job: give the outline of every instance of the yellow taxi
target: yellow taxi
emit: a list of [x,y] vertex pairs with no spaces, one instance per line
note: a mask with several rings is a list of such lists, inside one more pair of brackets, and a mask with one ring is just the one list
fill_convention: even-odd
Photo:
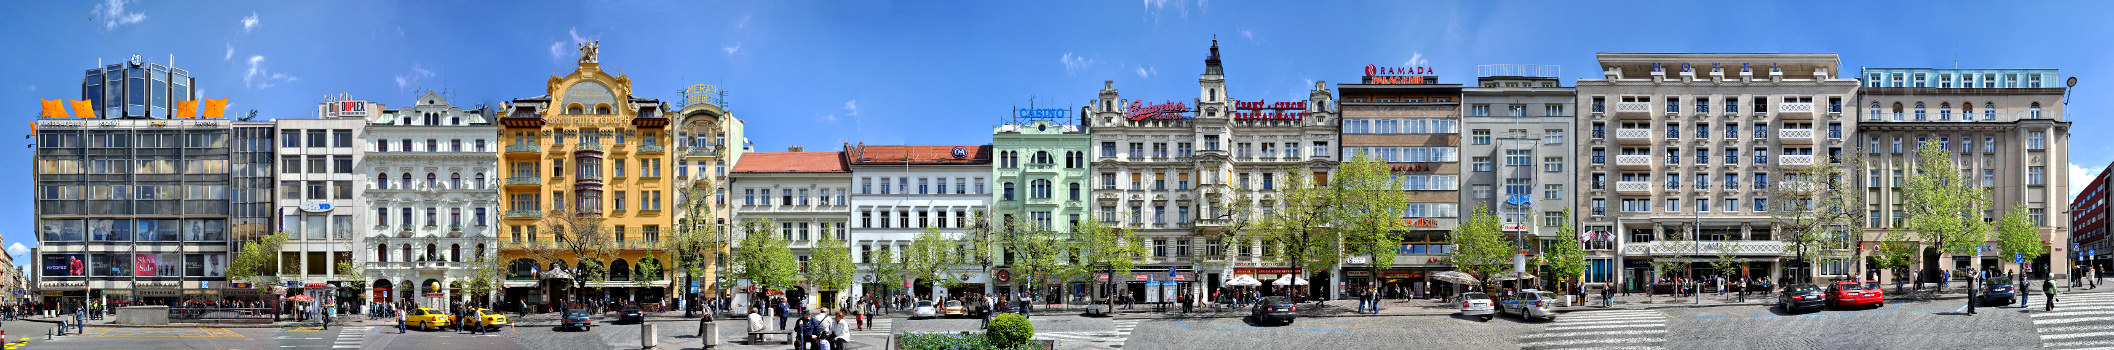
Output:
[[423,329],[433,329],[451,326],[451,317],[443,312],[439,310],[431,308],[416,308],[408,313],[405,321],[408,327]]
[[507,317],[502,314],[493,310],[479,308],[481,309],[473,309],[469,315],[464,315],[464,317],[471,317],[478,314],[478,311],[482,313],[481,319],[477,321],[476,325],[484,327],[487,329],[495,329],[505,327],[508,323]]

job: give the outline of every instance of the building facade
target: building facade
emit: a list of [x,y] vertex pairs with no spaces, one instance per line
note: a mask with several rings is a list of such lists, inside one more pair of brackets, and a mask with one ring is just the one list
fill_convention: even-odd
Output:
[[[2101,173],[2090,175],[2094,177],[2070,203],[2071,222],[2073,233],[2068,246],[2073,257],[2079,258],[2073,265],[2086,266],[2102,269],[2109,267],[2109,255],[2114,253],[2114,245],[2110,245],[2106,235],[2108,226],[2107,187],[2109,176],[2114,173],[2103,167]],[[2081,256],[2076,252],[2085,252]]]
[[473,278],[473,270],[497,258],[500,206],[499,135],[495,122],[482,110],[456,107],[440,94],[429,92],[421,95],[409,108],[383,109],[381,105],[360,101],[342,101],[329,112],[361,118],[363,156],[358,177],[371,177],[360,196],[366,209],[356,226],[373,228],[364,232],[360,259],[365,265],[366,299],[374,303],[409,302],[438,306],[456,302],[487,304],[490,300],[466,296],[462,288]]
[[698,258],[713,265],[701,276],[687,276],[689,280],[682,283],[686,295],[722,296],[725,281],[718,280],[723,250],[728,246],[728,231],[732,209],[728,204],[727,172],[733,164],[738,164],[743,154],[750,151],[745,132],[745,122],[732,114],[725,101],[725,92],[713,85],[694,85],[681,91],[682,99],[677,102],[676,151],[676,188],[670,193],[676,193],[675,216],[676,230],[710,231],[721,248],[699,252],[705,255]]
[[[1562,82],[1559,67],[1539,65],[1484,65],[1478,67],[1477,86],[1462,88],[1461,103],[1464,107],[1460,122],[1467,138],[1459,143],[1463,154],[1460,164],[1463,185],[1460,207],[1465,214],[1480,208],[1501,215],[1504,230],[1515,238],[1536,262],[1557,239],[1581,239],[1577,237],[1563,237],[1556,231],[1574,222],[1564,219],[1564,212],[1571,209],[1576,189],[1577,139],[1573,137],[1577,118],[1576,91]],[[1589,283],[1604,283],[1609,279],[1613,258],[1612,244],[1590,246],[1586,273],[1582,280]],[[1580,281],[1579,276],[1569,276],[1572,282]]]
[[346,279],[340,276],[362,265],[354,260],[369,227],[363,226],[366,208],[360,165],[367,144],[359,141],[367,123],[367,110],[381,107],[362,101],[332,102],[319,105],[316,118],[284,118],[274,120],[278,161],[277,183],[278,197],[274,209],[279,219],[276,228],[288,236],[276,261],[278,280],[285,285],[287,295],[307,294],[311,298],[358,304],[360,293],[350,285],[360,282],[358,278]]
[[[1001,191],[1011,191],[1013,201],[1026,201],[1031,196],[1027,183],[1012,183],[1004,190],[989,184],[994,154],[990,145],[860,145],[847,146],[845,153],[851,167],[853,192],[850,209],[853,220],[850,242],[855,264],[865,267],[876,263],[870,254],[877,250],[892,251],[898,257],[922,232],[931,228],[950,240],[962,239],[981,225],[995,225],[1002,222],[989,212],[992,202],[1005,200]],[[975,257],[968,257],[969,264],[960,264],[943,273],[955,277],[952,285],[938,281],[910,281],[912,287],[906,292],[928,298],[941,298],[993,291],[994,281],[980,266],[974,266]],[[855,277],[858,295],[881,294],[885,291],[905,291],[899,286],[883,286],[868,272]],[[1040,193],[1046,195],[1051,187],[1045,186]]]
[[37,121],[37,143],[33,167],[39,252],[36,288],[48,306],[78,306],[87,301],[158,304],[186,300],[220,300],[227,285],[225,271],[229,262],[230,172],[229,121],[205,119],[164,120],[143,118],[90,120],[45,119]]
[[[665,147],[673,141],[666,105],[660,101],[632,96],[631,78],[606,74],[599,66],[596,43],[582,43],[576,70],[564,76],[553,76],[547,81],[544,95],[514,99],[502,108],[500,139],[506,146],[500,157],[507,173],[501,206],[505,211],[500,256],[508,267],[505,302],[522,301],[548,310],[549,296],[620,302],[658,303],[667,295],[669,258],[659,246],[662,230],[673,225],[673,212],[664,206],[677,191],[668,168],[674,161]],[[590,237],[574,245],[564,237]],[[655,265],[644,270],[658,273],[639,273],[638,265]]]
[[[737,243],[752,234],[774,234],[784,239],[804,274],[812,257],[810,250],[826,235],[833,235],[841,242],[852,242],[849,236],[851,205],[848,191],[852,181],[852,170],[844,152],[804,152],[796,145],[785,152],[755,152],[746,154],[728,176],[727,187],[739,198],[738,207],[733,211],[731,239]],[[828,300],[836,300],[840,295],[838,290],[821,290],[802,283],[782,292],[809,307],[820,307]],[[748,293],[738,293],[736,305],[748,305]],[[749,288],[748,281],[733,281],[737,288]]]
[[[82,83],[82,97],[91,103],[96,117],[107,119],[156,118],[169,119],[177,112],[177,101],[187,101],[197,99],[195,92],[195,81],[185,69],[174,67],[172,56],[169,64],[142,61],[136,54],[127,61],[109,64],[87,70]],[[87,111],[75,111],[77,115],[86,115]]]
[[[1073,110],[1060,108],[1046,109],[1015,109],[1015,115],[1006,123],[993,128],[991,149],[998,156],[989,169],[992,181],[1004,189],[1010,183],[1016,190],[1009,199],[1003,191],[990,196],[991,210],[989,217],[997,223],[1028,223],[1028,225],[1011,225],[1015,229],[1046,230],[1050,232],[1072,234],[1080,221],[1091,219],[1090,192],[1093,184],[1088,175],[1091,138],[1081,119],[1067,118]],[[1087,295],[1087,283],[1066,286],[1057,279],[1058,283],[1034,286],[1046,296]],[[992,291],[1009,292],[1028,282],[1015,277],[1022,275],[1005,268],[1006,273],[991,276]],[[997,258],[1001,264],[1010,265],[1001,253]],[[1086,109],[1077,110],[1084,116]]]
[[[1903,171],[1912,169],[1918,147],[1933,141],[1949,152],[1958,151],[1956,160],[1976,184],[1991,189],[1991,206],[1981,214],[1989,220],[1997,220],[2018,205],[2023,208],[2049,248],[2046,255],[2028,262],[2035,276],[2069,276],[2069,261],[2080,258],[2069,248],[2071,220],[2066,217],[2069,170],[2069,119],[2064,110],[2065,87],[2056,69],[1981,69],[1863,68],[1858,103],[1863,115],[1856,123],[1857,140],[1866,152],[1867,174],[1861,177],[1866,187],[1867,220],[1863,243],[1880,243],[1886,230],[1904,227],[1902,201]],[[1993,235],[1974,256],[1950,256],[1944,261],[1925,264],[1923,269],[2021,271],[2022,267],[2013,257],[1996,248],[1998,240]],[[1867,271],[1867,275],[1892,274],[1887,271]]]
[[1463,87],[1459,84],[1441,84],[1428,67],[1369,67],[1359,83],[1337,85],[1343,118],[1340,128],[1342,151],[1345,160],[1361,157],[1390,165],[1392,176],[1402,181],[1406,199],[1403,218],[1408,224],[1400,239],[1401,245],[1391,266],[1372,266],[1366,261],[1346,261],[1338,271],[1346,286],[1358,289],[1378,288],[1382,290],[1417,292],[1432,285],[1428,274],[1452,269],[1443,257],[1449,253],[1449,234],[1463,218],[1461,190],[1462,161],[1470,158],[1461,154]]
[[1833,130],[1856,130],[1855,115],[1843,116],[1842,107],[1856,98],[1857,80],[1838,77],[1843,71],[1835,54],[1660,54],[1604,53],[1598,55],[1602,78],[1577,80],[1577,104],[1586,111],[1575,133],[1585,137],[1577,146],[1582,161],[1578,172],[1581,232],[1590,232],[1588,246],[1615,244],[1619,286],[1638,290],[1654,280],[1673,277],[1717,276],[1709,267],[1721,250],[1733,252],[1745,277],[1773,279],[1798,274],[1817,277],[1853,275],[1850,264],[1840,262],[1785,271],[1786,264],[1795,256],[1773,232],[1775,217],[1769,213],[1770,175],[1782,168],[1812,167],[1847,145],[1848,136]]
[[[1227,247],[1227,231],[1252,230],[1260,225],[1235,225],[1256,220],[1232,220],[1234,214],[1256,218],[1269,211],[1281,176],[1312,176],[1323,180],[1333,170],[1338,133],[1332,93],[1320,82],[1302,98],[1290,102],[1240,101],[1231,97],[1215,40],[1198,81],[1197,98],[1157,103],[1122,98],[1111,82],[1107,82],[1086,110],[1094,156],[1089,174],[1094,177],[1094,217],[1134,232],[1144,241],[1148,254],[1135,270],[1096,274],[1095,294],[1125,293],[1143,302],[1169,300],[1184,292],[1201,295],[1217,288],[1225,280],[1244,274],[1263,279],[1294,273],[1289,266],[1261,260],[1256,247]],[[1308,276],[1317,296],[1321,287],[1334,285],[1326,274]],[[1231,203],[1240,197],[1249,200],[1244,206]],[[1249,213],[1235,213],[1231,208],[1249,208]]]

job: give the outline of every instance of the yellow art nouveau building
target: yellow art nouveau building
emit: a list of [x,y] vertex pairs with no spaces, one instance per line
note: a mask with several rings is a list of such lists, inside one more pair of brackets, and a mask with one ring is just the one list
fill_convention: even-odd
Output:
[[663,238],[671,234],[677,193],[671,125],[667,105],[658,100],[633,97],[629,77],[605,73],[599,66],[596,42],[583,43],[574,73],[549,78],[544,95],[514,99],[501,108],[499,138],[505,144],[501,158],[505,179],[502,186],[501,257],[506,281],[502,309],[524,304],[534,309],[549,310],[573,295],[589,300],[647,304],[663,302],[670,294],[670,262],[658,247]]

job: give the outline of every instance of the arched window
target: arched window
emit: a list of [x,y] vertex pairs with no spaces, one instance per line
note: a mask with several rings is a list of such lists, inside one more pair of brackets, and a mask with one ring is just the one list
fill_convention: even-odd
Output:
[[387,244],[377,244],[375,254],[377,262],[383,262],[385,263],[389,261],[387,257]]
[[1915,105],[1914,114],[1914,120],[1921,121],[1926,119],[1926,111],[1925,104],[1919,102]]
[[598,104],[595,109],[595,114],[612,114],[610,106],[603,104]]
[[458,173],[452,173],[451,176],[449,189],[462,189],[462,176]]
[[401,177],[400,187],[408,189],[413,184],[412,173],[404,173]]
[[485,175],[481,173],[476,173],[471,187],[478,189],[484,189],[486,180],[485,179]]
[[434,173],[429,173],[426,177],[426,189],[438,189],[437,175]]
[[1050,198],[1051,194],[1050,181],[1043,179],[1036,179],[1031,182],[1031,198],[1044,199]]
[[460,244],[451,244],[450,257],[450,261],[455,262],[461,262],[461,249]]
[[1216,88],[1212,88],[1207,90],[1207,101],[1215,101],[1216,95]]
[[2037,102],[2035,102],[2030,105],[2029,110],[2029,119],[2041,119],[2041,105]]
[[1868,115],[1868,120],[1877,120],[1881,119],[1882,113],[1881,107],[1879,103],[1875,102],[1870,105]]
[[404,261],[408,262],[417,260],[414,256],[412,250],[412,244],[406,243],[401,245],[401,250]]
[[627,262],[623,259],[617,259],[609,266],[609,278],[613,281],[627,281],[631,280],[632,270]]
[[1994,104],[1986,102],[1984,106],[1984,112],[1983,110],[1985,120],[1996,120],[1996,116]]
[[429,243],[426,248],[425,255],[422,259],[430,261],[434,260],[438,260],[439,256],[438,255],[437,244]]
[[566,114],[583,114],[583,107],[578,104],[572,104],[567,107]]
[[1902,103],[1897,102],[1893,105],[1892,112],[1892,121],[1903,121],[1904,108]]
[[1003,196],[1002,196],[1004,200],[1015,200],[1014,193],[1015,187],[1013,182],[1007,182],[1003,184]]
[[485,245],[481,243],[475,246],[475,250],[472,253],[472,260],[475,261],[487,258],[486,257],[485,250]]
[[379,173],[375,179],[377,189],[388,189],[388,176],[385,171],[384,173]]
[[1081,192],[1081,184],[1074,182],[1069,184],[1069,193],[1068,200],[1075,201],[1079,201]]
[[1944,103],[1941,103],[1940,110],[1940,116],[1939,120],[1943,121],[1946,120],[1950,120],[1952,113],[1951,107],[1948,101]]

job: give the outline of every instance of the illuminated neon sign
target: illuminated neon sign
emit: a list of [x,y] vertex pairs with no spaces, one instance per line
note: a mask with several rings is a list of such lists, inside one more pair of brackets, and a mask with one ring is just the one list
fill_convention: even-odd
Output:
[[1024,109],[1016,109],[1016,116],[1022,118],[1055,119],[1065,118],[1068,114],[1068,109]]
[[1422,66],[1412,67],[1382,67],[1368,64],[1365,68],[1365,79],[1368,84],[1436,84],[1438,80],[1431,68]]
[[[1303,118],[1306,114],[1307,101],[1285,102],[1246,101],[1233,101],[1235,112],[1232,113],[1234,119],[1239,120],[1298,120]],[[1240,111],[1245,110],[1249,112]]]
[[1148,119],[1189,119],[1188,115],[1181,114],[1190,111],[1189,107],[1180,102],[1164,102],[1159,104],[1147,105],[1140,101],[1132,101],[1127,111],[1127,117],[1133,121]]

